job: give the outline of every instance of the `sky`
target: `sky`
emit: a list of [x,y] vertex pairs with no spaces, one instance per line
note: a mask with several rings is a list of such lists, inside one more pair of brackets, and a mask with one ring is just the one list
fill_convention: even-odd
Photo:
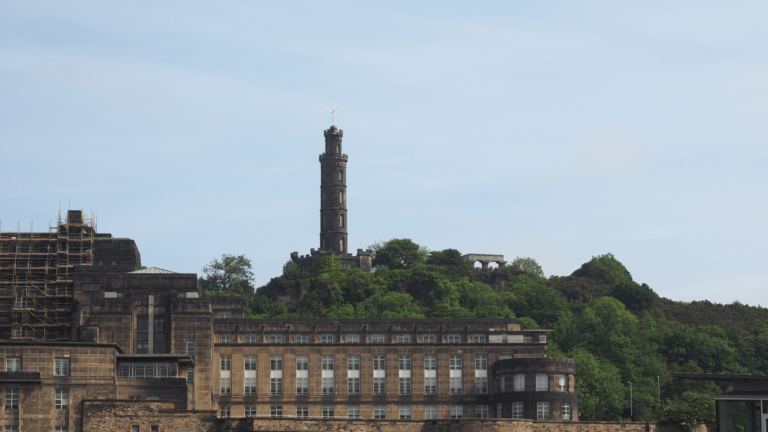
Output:
[[99,232],[136,239],[144,265],[193,274],[222,254],[244,254],[253,261],[256,287],[278,276],[293,250],[303,254],[319,246],[320,155],[333,104],[348,156],[349,251],[393,238],[408,238],[435,251],[453,247],[464,253],[490,253],[537,259],[547,275],[568,275],[595,256],[612,252],[639,281],[672,300],[768,305],[768,120],[768,6],[765,2],[663,1],[631,2],[499,2],[401,1],[272,2],[8,1],[0,3],[0,215],[2,231],[46,230],[62,207],[96,212]]

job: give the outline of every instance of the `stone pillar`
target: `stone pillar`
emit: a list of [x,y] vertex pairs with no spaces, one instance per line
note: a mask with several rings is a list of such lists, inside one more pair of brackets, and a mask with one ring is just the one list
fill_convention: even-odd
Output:
[[483,270],[489,269],[488,268],[489,263],[485,261],[481,261],[481,266]]

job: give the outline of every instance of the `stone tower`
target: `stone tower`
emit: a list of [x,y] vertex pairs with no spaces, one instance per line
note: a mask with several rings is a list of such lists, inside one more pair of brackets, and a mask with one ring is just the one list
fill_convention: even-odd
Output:
[[342,153],[342,143],[343,131],[332,125],[329,129],[324,131],[325,141],[325,152],[318,157],[321,164],[321,211],[320,250],[334,253],[338,255],[347,253],[348,245],[347,240],[346,167],[348,156]]

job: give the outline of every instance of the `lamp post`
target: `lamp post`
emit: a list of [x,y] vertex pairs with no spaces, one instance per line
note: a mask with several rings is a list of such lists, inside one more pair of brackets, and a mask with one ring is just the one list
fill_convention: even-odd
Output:
[[632,421],[633,413],[633,400],[632,385],[631,381],[628,381],[628,382],[630,386],[630,405],[631,419]]
[[660,378],[661,377],[657,376],[657,391],[658,405],[660,408]]

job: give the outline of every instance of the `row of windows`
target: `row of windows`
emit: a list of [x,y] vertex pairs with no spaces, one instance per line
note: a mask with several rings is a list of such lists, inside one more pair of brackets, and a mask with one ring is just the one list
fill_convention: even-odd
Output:
[[[55,393],[54,407],[58,410],[65,410],[69,408],[69,389],[56,388]],[[19,389],[5,389],[4,399],[5,403],[5,410],[17,410],[19,407]]]
[[[549,382],[549,374],[543,373],[535,374],[535,387],[536,391],[550,391]],[[513,391],[526,391],[525,374],[515,374],[513,377]],[[555,374],[556,386],[557,390],[562,391],[567,391],[567,375],[561,374]],[[502,377],[501,382],[501,390],[503,393],[506,389],[506,377]]]
[[[54,376],[68,376],[70,372],[70,360],[67,358],[54,358]],[[21,357],[6,357],[6,371],[10,372],[14,372],[23,371],[22,366]]]
[[[437,378],[427,376],[424,380],[424,395],[437,395]],[[373,377],[373,395],[386,395],[386,378]],[[335,395],[335,378],[322,378],[321,389],[323,395]],[[283,378],[270,378],[270,395],[283,395]],[[361,387],[359,378],[347,378],[347,395],[359,395]],[[309,383],[308,378],[296,378],[296,395],[309,395]],[[475,394],[488,394],[488,379],[484,377],[475,377]],[[398,395],[410,395],[412,391],[411,378],[399,378],[399,384]],[[244,378],[244,395],[256,395],[257,378]],[[461,377],[450,377],[450,394],[459,395],[463,394]],[[231,395],[231,378],[220,378],[220,395]],[[190,378],[188,374],[188,383]]]
[[[424,355],[424,370],[437,370],[437,355]],[[335,356],[321,356],[321,364],[322,370],[335,370]],[[270,371],[283,370],[283,356],[270,356]],[[309,356],[296,356],[296,370],[301,371],[305,371],[309,369]],[[462,370],[462,365],[463,359],[461,355],[451,355],[449,361],[449,366],[451,370]],[[475,370],[487,370],[488,366],[487,355],[475,355]],[[411,356],[399,356],[398,361],[398,366],[399,370],[412,370],[412,364]],[[355,355],[351,356],[347,356],[347,370],[360,370],[360,356]],[[257,363],[257,356],[244,356],[244,370],[251,371],[255,371]],[[373,370],[386,370],[386,356],[373,356]],[[222,371],[227,371],[231,370],[231,356],[220,356],[220,366]],[[501,356],[502,358],[507,357],[511,356]]]
[[[502,334],[502,335],[490,335],[490,343],[533,343],[533,336],[515,335]],[[269,334],[265,339],[265,343],[276,344],[281,344],[287,342],[287,338],[282,334]],[[397,334],[395,338],[395,343],[402,344],[417,342],[413,339],[411,334]],[[294,334],[292,342],[296,344],[305,344],[309,343],[309,336],[306,334]],[[423,334],[420,343],[430,344],[439,343],[435,334]],[[386,335],[382,333],[375,333],[371,335],[370,343],[386,343]],[[336,343],[334,334],[321,334],[319,343],[326,344],[331,344]],[[344,343],[361,343],[360,334],[346,334],[344,337]],[[486,334],[473,334],[469,340],[472,343],[486,343]],[[254,334],[243,334],[243,343],[258,343],[258,335]],[[460,334],[448,334],[446,338],[446,343],[461,343],[462,339]],[[220,343],[232,343],[233,339],[232,334],[224,333],[219,335]],[[540,335],[537,342],[546,343],[546,335]],[[231,314],[227,317],[231,318]]]

